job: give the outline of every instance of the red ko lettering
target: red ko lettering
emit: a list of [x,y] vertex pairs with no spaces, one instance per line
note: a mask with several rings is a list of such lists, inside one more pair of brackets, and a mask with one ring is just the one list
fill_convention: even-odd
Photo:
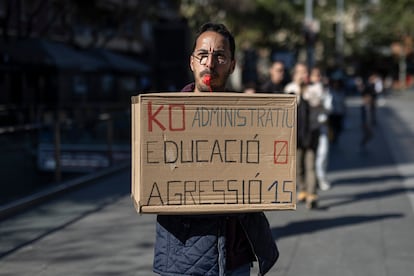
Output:
[[[184,131],[185,129],[185,106],[182,104],[177,104],[173,105],[169,105],[169,130],[172,131]],[[176,125],[178,122],[178,125],[181,124],[181,126],[175,127],[173,127],[174,120],[172,119],[176,116],[173,115],[177,115],[178,118],[175,121]],[[173,112],[175,108],[176,111],[178,108],[178,111]],[[180,116],[181,114],[181,118]]]
[[163,122],[163,118],[168,115],[168,129],[171,131],[185,131],[185,106],[182,104],[172,104],[168,105],[168,113],[164,115],[164,105],[160,105],[154,112],[152,102],[148,102],[148,132],[152,132],[154,128],[154,125],[158,125],[158,126],[162,131],[166,130],[165,122]]
[[151,132],[152,132],[153,128],[153,124],[151,123],[155,122],[161,129],[161,130],[165,130],[165,128],[163,124],[158,120],[157,120],[156,116],[160,113],[164,106],[162,105],[161,105],[154,114],[152,111],[152,102],[149,102],[148,105],[148,131]]

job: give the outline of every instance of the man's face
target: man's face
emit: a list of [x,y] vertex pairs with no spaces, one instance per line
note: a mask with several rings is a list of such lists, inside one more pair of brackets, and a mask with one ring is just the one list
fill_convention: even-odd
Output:
[[190,66],[192,71],[193,71],[195,83],[195,92],[210,92],[210,87],[203,83],[203,77],[207,75],[211,76],[210,84],[212,91],[224,91],[227,80],[230,74],[234,71],[235,61],[231,59],[230,45],[226,38],[220,34],[212,31],[206,31],[198,37],[193,54],[190,58]]

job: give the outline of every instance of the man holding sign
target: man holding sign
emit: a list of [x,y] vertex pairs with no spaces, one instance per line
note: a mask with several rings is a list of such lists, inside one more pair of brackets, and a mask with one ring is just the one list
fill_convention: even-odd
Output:
[[[263,212],[251,212],[251,213],[195,215],[158,215],[157,219],[154,264],[154,272],[164,275],[250,275],[251,263],[257,260],[261,276],[267,273],[277,260],[279,253],[267,220]],[[230,74],[235,70],[235,41],[231,34],[223,24],[206,23],[199,29],[193,48],[193,52],[190,58],[190,66],[193,73],[195,82],[184,87],[182,91],[187,92],[201,93],[220,92],[226,91],[225,85]]]

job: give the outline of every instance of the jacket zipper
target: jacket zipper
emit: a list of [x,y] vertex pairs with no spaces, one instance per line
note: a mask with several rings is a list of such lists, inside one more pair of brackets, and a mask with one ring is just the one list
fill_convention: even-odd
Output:
[[218,258],[219,276],[225,276],[225,271],[226,267],[225,260],[226,257],[223,251],[224,245],[224,241],[223,243],[224,238],[223,230],[223,221],[221,220],[219,220],[219,224],[217,236],[217,242]]

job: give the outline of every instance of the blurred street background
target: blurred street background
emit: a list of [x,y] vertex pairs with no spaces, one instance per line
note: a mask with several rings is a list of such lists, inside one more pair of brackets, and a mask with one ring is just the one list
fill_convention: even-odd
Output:
[[[130,196],[131,121],[130,114],[131,97],[142,93],[178,91],[192,79],[189,62],[194,33],[201,24],[208,21],[222,22],[234,33],[236,41],[237,66],[229,81],[229,88],[241,93],[248,89],[259,87],[269,78],[268,70],[273,60],[281,60],[285,66],[285,83],[291,80],[291,69],[298,62],[321,67],[327,81],[333,76],[340,76],[346,96],[346,111],[342,132],[337,141],[330,144],[328,170],[331,189],[320,192],[320,204],[316,210],[308,210],[300,204],[296,211],[266,213],[281,251],[281,258],[269,275],[408,275],[414,271],[414,201],[413,197],[414,153],[413,147],[414,59],[413,43],[414,33],[413,0],[287,0],[283,1],[267,0],[187,0],[96,0],[90,1],[44,0],[0,0],[0,275],[151,275],[155,220],[155,215],[136,215]],[[381,80],[381,88],[376,95],[376,120],[371,139],[362,145],[363,133],[361,114],[362,100],[361,87],[373,73]]]

